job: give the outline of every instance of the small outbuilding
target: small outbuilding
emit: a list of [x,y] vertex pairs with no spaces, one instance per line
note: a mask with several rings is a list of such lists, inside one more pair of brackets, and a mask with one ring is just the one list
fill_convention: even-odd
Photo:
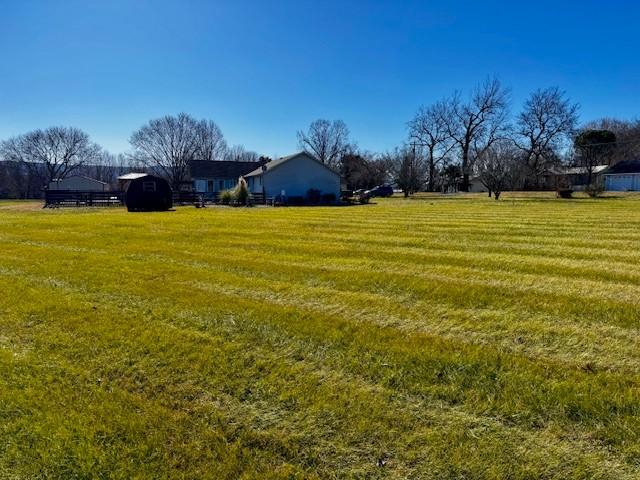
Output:
[[327,199],[331,197],[334,201],[340,198],[341,184],[341,175],[306,152],[300,152],[295,154],[265,163],[254,170],[245,175],[251,193],[263,194],[265,198],[278,197],[305,199],[311,194],[320,196]]
[[170,184],[164,179],[160,177],[144,173],[130,173],[125,175],[118,177],[121,189],[125,195],[125,203],[129,211],[166,211],[173,207],[173,193]]
[[640,160],[629,160],[627,161],[622,161],[617,163],[604,172],[605,184],[605,190],[612,191],[640,191]]
[[55,179],[49,183],[48,188],[49,190],[58,191],[71,191],[94,192],[109,191],[109,185],[105,182],[100,181],[83,175],[73,175],[63,178]]

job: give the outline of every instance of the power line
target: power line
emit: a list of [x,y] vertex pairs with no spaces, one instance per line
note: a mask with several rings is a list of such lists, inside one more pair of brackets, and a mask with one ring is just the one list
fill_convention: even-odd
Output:
[[596,143],[592,143],[585,145],[585,147],[600,146],[615,146],[634,143],[640,143],[640,137],[631,140],[621,141]]

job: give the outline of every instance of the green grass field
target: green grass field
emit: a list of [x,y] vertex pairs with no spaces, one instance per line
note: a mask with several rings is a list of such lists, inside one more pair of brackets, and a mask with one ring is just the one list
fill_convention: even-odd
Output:
[[130,214],[123,209],[40,209],[39,203],[0,202],[0,478],[512,478],[640,478],[640,197],[558,200],[546,196],[507,196],[499,202],[480,197],[428,197],[380,200],[377,204],[340,208],[178,208],[175,212]]

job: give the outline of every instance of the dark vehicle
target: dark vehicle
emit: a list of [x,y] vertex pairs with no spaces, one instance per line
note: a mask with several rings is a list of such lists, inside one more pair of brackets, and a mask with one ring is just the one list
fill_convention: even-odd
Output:
[[141,173],[131,173],[117,178],[121,183],[122,190],[125,192],[125,201],[128,211],[166,211],[173,207],[173,192],[170,185],[165,179],[152,175]]
[[355,190],[353,193],[355,199],[358,203],[363,204],[369,203],[370,199],[372,196],[368,190],[362,189],[358,189],[360,190]]
[[392,196],[394,192],[392,187],[388,185],[380,185],[382,186],[377,186],[372,189],[367,191],[370,197],[390,197]]

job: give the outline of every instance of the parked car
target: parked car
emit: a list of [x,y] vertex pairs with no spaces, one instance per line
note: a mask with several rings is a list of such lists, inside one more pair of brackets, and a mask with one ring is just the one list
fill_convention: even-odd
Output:
[[367,194],[371,197],[389,197],[393,195],[394,191],[392,187],[388,185],[381,185],[373,188],[367,191]]

